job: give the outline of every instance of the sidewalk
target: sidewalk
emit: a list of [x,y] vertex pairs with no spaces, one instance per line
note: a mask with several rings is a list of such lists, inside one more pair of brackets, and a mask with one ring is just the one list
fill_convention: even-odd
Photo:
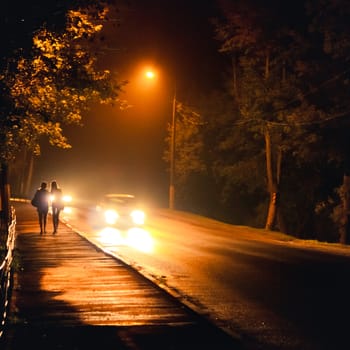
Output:
[[237,342],[202,319],[128,266],[104,253],[62,223],[56,236],[52,234],[51,216],[49,218],[48,233],[44,235],[39,234],[36,211],[30,204],[15,202],[17,221],[17,239],[16,248],[19,262],[19,266],[15,274],[8,325],[0,347],[5,350],[14,350],[34,347],[38,349],[99,349],[103,348],[152,350],[161,349],[219,349],[242,349]]

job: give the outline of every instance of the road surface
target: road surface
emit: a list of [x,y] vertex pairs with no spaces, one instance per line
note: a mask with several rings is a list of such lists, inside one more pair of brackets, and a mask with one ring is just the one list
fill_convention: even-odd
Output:
[[94,228],[87,212],[74,211],[63,218],[73,227],[79,227],[80,233],[109,253],[120,258],[170,292],[193,309],[211,320],[225,330],[239,337],[254,347],[264,349],[348,349],[347,322],[344,322],[350,313],[350,287],[347,281],[350,265],[349,248],[294,240],[283,235],[269,234],[263,230],[255,230],[250,228],[223,224],[215,221],[167,211],[157,210],[150,213],[147,225],[142,229],[123,231],[111,228]]
[[67,226],[61,224],[57,234],[52,234],[52,226],[50,216],[46,234],[40,234],[36,210],[28,204],[16,202],[16,266],[13,278],[13,285],[5,330],[0,339],[0,348],[4,350],[21,350],[27,348],[43,349],[88,350],[102,349],[143,350],[205,349],[236,350],[243,349],[240,342],[234,339],[188,308],[129,266],[117,259],[106,254],[82,237],[75,233]]

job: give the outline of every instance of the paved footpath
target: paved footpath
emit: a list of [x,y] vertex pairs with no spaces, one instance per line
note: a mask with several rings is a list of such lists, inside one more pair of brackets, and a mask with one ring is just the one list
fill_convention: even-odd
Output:
[[239,342],[216,328],[183,305],[131,268],[120,261],[107,255],[76,233],[70,228],[61,223],[58,234],[52,235],[51,217],[48,218],[48,232],[44,235],[39,234],[36,210],[27,203],[14,202],[17,220],[16,231],[16,267],[7,328],[0,342],[0,349],[6,350],[29,349],[85,349],[113,349],[168,350],[206,349],[227,350],[243,349]]

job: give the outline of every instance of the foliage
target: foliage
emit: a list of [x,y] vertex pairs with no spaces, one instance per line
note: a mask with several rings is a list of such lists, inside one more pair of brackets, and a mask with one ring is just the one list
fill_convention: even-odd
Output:
[[81,124],[83,114],[89,107],[92,102],[110,103],[118,101],[117,97],[123,83],[119,83],[110,71],[97,69],[96,60],[89,51],[88,43],[102,28],[102,22],[107,14],[106,9],[98,12],[71,10],[67,13],[65,30],[61,32],[53,32],[44,27],[34,34],[32,52],[26,55],[24,54],[9,61],[6,70],[1,74],[0,79],[2,94],[1,109],[0,154],[2,162],[7,162],[12,159],[20,147],[25,146],[36,154],[40,154],[40,137],[47,136],[50,144],[62,148],[70,148],[69,143],[63,133],[63,126],[70,124]]
[[[315,31],[307,33],[308,25],[321,13],[319,3],[313,9],[319,11],[316,15],[304,12],[304,16],[295,21],[285,21],[284,12],[274,9],[266,13],[267,8],[259,8],[257,1],[247,4],[238,1],[234,9],[228,9],[223,23],[217,25],[218,39],[222,41],[222,51],[233,57],[236,85],[232,88],[234,100],[238,107],[242,136],[246,138],[253,134],[249,141],[261,146],[264,132],[268,129],[273,149],[273,158],[277,158],[277,152],[282,152],[283,158],[280,188],[281,212],[285,214],[287,229],[304,235],[306,231],[311,236],[315,227],[315,209],[319,202],[324,201],[332,189],[322,175],[333,181],[333,186],[339,186],[339,176],[329,176],[330,170],[338,171],[344,154],[343,142],[339,140],[332,144],[327,141],[334,130],[333,120],[339,121],[338,116],[344,116],[347,112],[344,103],[338,97],[344,95],[344,87],[339,82],[339,68],[344,66],[344,62],[329,56],[322,48],[322,38]],[[225,163],[222,168],[236,169],[242,173],[240,178],[231,173],[229,178],[241,181],[242,185],[246,183],[244,167],[238,165],[251,162],[255,164],[260,161],[247,154],[241,159],[235,159],[233,163]],[[233,142],[232,152],[237,153],[237,138],[233,132],[228,136]],[[345,35],[341,35],[342,50],[344,50]],[[299,189],[301,182],[303,191],[292,192],[295,187]],[[327,2],[334,15],[335,9],[331,2]],[[338,74],[330,79],[328,74]],[[327,13],[327,23],[335,23],[330,21]],[[329,25],[325,31],[329,33]],[[254,8],[248,8],[253,3]],[[291,221],[291,212],[294,217]]]
[[[238,120],[235,124],[240,126],[242,136],[251,144],[248,153],[239,155],[240,141],[236,141],[231,151],[237,154],[233,162],[223,164],[223,169],[235,169],[235,173],[231,172],[231,176],[243,186],[247,186],[246,179],[255,167],[258,180],[256,182],[260,193],[265,186],[267,192],[273,193],[278,192],[281,199],[280,184],[282,174],[281,167],[287,157],[292,155],[294,159],[296,154],[304,152],[307,147],[299,140],[306,134],[300,126],[305,118],[308,122],[313,115],[321,116],[318,110],[302,97],[302,91],[297,78],[298,73],[293,65],[295,58],[295,50],[292,55],[287,54],[295,44],[295,36],[294,31],[287,27],[283,17],[273,9],[260,7],[256,4],[252,9],[249,4],[238,2],[238,7],[226,11],[225,16],[226,20],[224,26],[217,25],[217,31],[218,39],[223,41],[222,51],[233,57],[233,70],[235,77],[234,85],[232,89],[234,101],[238,111]],[[274,219],[273,214],[270,207],[266,226],[269,227]],[[316,141],[316,136],[308,139],[310,144]],[[228,138],[238,140],[233,132]],[[270,206],[276,203],[270,201]],[[267,168],[264,171],[264,162]],[[231,191],[236,189],[231,186]],[[280,221],[282,211],[280,210]]]
[[[338,236],[332,218],[339,221],[339,198],[333,190],[341,185],[344,168],[350,170],[348,133],[349,127],[349,109],[347,103],[350,84],[348,67],[350,35],[346,20],[350,7],[345,1],[308,1],[275,3],[275,7],[263,6],[259,1],[245,1],[223,2],[222,17],[215,20],[216,36],[221,43],[221,52],[231,58],[232,70],[228,77],[227,91],[208,96],[196,103],[202,122],[201,128],[177,127],[177,139],[184,151],[177,154],[177,163],[181,164],[182,174],[178,173],[180,193],[193,203],[194,197],[201,198],[208,187],[219,196],[210,194],[230,222],[261,226],[261,219],[266,213],[268,197],[266,162],[266,132],[271,140],[271,151],[275,181],[279,192],[279,228],[301,237],[335,241]],[[186,138],[187,145],[181,144],[180,137]],[[206,188],[197,189],[200,183],[206,183]],[[277,167],[280,156],[281,168]],[[194,150],[193,155],[186,150]]]
[[316,65],[317,72],[325,79],[317,91],[317,96],[322,98],[324,108],[332,115],[325,131],[323,129],[323,136],[329,150],[329,161],[340,163],[340,168],[343,173],[343,183],[338,182],[336,188],[326,201],[323,202],[323,212],[328,213],[334,224],[338,227],[340,239],[343,243],[350,243],[349,234],[349,225],[350,225],[348,213],[349,201],[349,187],[350,161],[349,122],[350,110],[347,102],[350,91],[350,71],[348,65],[350,57],[350,30],[348,24],[348,17],[350,13],[350,4],[346,1],[338,1],[322,0],[322,11],[315,0],[310,0],[307,4],[308,13],[312,16],[312,21],[310,27],[311,31],[320,36],[322,43],[322,48],[324,55],[327,59],[327,74],[324,78],[324,71],[320,65]]
[[196,172],[201,173],[205,171],[205,166],[201,154],[203,146],[203,140],[200,131],[202,124],[200,115],[191,108],[178,101],[176,105],[176,112],[178,116],[176,119],[176,130],[181,131],[176,133],[176,155],[177,159],[176,166],[176,175],[178,183],[184,182],[184,178],[188,175],[186,174]]

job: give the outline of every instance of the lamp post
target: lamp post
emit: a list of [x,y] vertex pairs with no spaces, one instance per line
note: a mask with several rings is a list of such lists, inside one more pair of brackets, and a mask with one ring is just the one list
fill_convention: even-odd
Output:
[[[169,150],[170,155],[169,186],[169,209],[175,209],[175,186],[174,182],[175,174],[175,162],[176,128],[176,86],[175,86],[173,99],[172,104],[171,130]],[[149,68],[144,71],[144,77],[149,81],[154,81],[157,75],[153,68]]]
[[176,126],[176,89],[175,91],[172,106],[172,115],[171,130],[170,151],[170,169],[169,190],[169,209],[174,209],[175,205],[175,187],[174,183],[175,165],[175,148]]

